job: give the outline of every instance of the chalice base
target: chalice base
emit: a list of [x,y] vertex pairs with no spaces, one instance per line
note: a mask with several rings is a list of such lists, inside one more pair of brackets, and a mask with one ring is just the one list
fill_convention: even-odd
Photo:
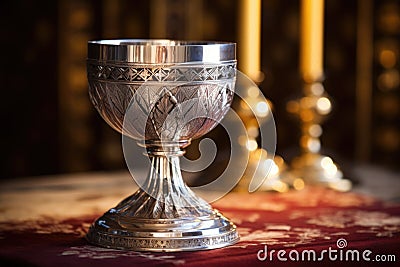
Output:
[[304,153],[292,161],[292,174],[294,177],[302,179],[306,185],[312,185],[328,187],[338,191],[348,191],[351,189],[352,185],[351,181],[343,178],[343,174],[338,168],[336,164],[327,156],[315,153]]
[[[118,213],[116,208],[112,208],[91,225],[86,237],[89,242],[93,244],[108,248],[139,251],[171,252],[178,251],[191,251],[212,249],[224,247],[235,243],[239,240],[239,236],[236,230],[236,226],[215,209],[210,209],[209,214],[199,217],[185,217],[150,219],[126,216]],[[135,201],[136,196],[141,194],[135,194],[129,197],[117,206],[123,205],[126,206],[126,202],[130,202]],[[190,208],[186,211],[190,212]]]

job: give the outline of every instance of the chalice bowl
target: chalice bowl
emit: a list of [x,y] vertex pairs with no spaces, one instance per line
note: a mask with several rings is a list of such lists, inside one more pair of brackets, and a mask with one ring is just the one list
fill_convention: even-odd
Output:
[[139,188],[136,192],[109,210],[92,224],[86,237],[90,243],[109,248],[142,251],[188,251],[210,249],[222,247],[235,243],[240,239],[235,225],[203,199],[197,196],[185,183],[182,178],[179,159],[184,153],[184,148],[190,144],[191,140],[207,133],[219,123],[228,111],[232,100],[236,77],[236,47],[235,43],[213,42],[198,42],[170,40],[120,40],[88,41],[87,71],[89,86],[89,94],[92,102],[105,121],[124,136],[135,140],[143,148],[149,160],[150,169],[147,176],[137,180]]

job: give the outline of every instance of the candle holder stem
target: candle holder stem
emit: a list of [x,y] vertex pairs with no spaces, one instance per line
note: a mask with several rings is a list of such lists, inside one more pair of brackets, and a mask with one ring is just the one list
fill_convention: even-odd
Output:
[[[272,151],[268,151],[261,146],[260,142],[262,134],[261,129],[262,124],[272,119],[273,103],[268,99],[266,99],[256,83],[250,79],[246,80],[239,78],[237,82],[242,86],[238,86],[238,94],[244,97],[233,104],[246,129],[246,135],[239,137],[239,142],[244,150],[248,150],[249,154],[248,164],[242,178],[235,188],[235,191],[242,192],[249,192],[252,180],[259,181],[264,181],[259,187],[259,191],[268,191],[285,192],[289,190],[290,175],[287,171],[287,165],[283,158]],[[258,84],[263,80],[263,73],[259,71]]]

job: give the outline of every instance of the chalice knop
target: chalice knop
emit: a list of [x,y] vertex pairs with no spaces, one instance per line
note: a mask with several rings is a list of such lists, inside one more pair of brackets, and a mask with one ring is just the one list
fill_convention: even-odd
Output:
[[110,40],[88,41],[87,71],[90,97],[92,102],[105,121],[118,132],[135,140],[144,147],[151,166],[148,175],[137,191],[95,221],[88,231],[87,238],[90,243],[111,248],[144,251],[177,251],[210,249],[222,247],[236,242],[240,239],[235,225],[193,192],[183,181],[178,158],[184,154],[184,148],[190,144],[191,139],[200,137],[215,127],[228,111],[232,100],[236,77],[236,47],[235,43],[162,40],[127,40]]

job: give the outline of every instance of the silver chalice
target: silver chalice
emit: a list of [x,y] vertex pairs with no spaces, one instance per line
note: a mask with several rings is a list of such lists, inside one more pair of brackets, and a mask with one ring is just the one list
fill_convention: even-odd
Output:
[[193,192],[183,181],[178,158],[184,154],[184,148],[190,144],[191,139],[200,137],[215,127],[228,111],[232,100],[236,77],[236,47],[235,43],[162,40],[110,40],[88,41],[87,71],[90,97],[92,102],[105,121],[113,128],[124,135],[137,141],[145,150],[151,165],[148,175],[138,183],[139,190],[108,211],[91,225],[86,237],[90,243],[104,247],[142,251],[180,251],[212,249],[227,246],[240,240],[235,225]]

